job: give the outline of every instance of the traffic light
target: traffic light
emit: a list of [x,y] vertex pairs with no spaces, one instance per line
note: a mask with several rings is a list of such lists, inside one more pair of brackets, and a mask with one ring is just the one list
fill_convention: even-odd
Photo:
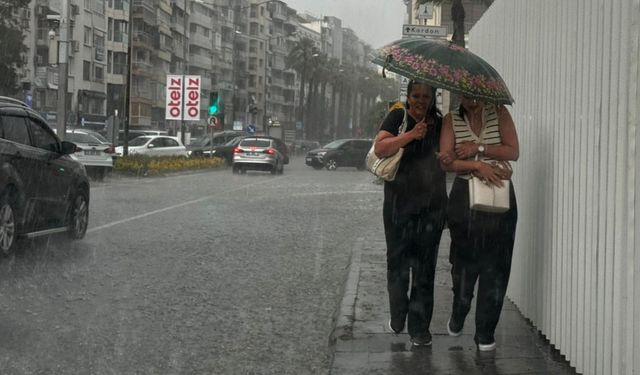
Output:
[[208,111],[210,116],[212,116],[218,114],[219,110],[220,98],[217,91],[212,91],[211,93],[210,91],[209,111]]

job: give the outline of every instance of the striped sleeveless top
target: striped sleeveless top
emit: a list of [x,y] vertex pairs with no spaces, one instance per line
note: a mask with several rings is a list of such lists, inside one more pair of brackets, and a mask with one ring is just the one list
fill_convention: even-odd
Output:
[[[472,141],[476,143],[481,143],[487,145],[498,144],[502,143],[499,128],[497,108],[493,103],[486,103],[483,109],[482,115],[483,121],[483,126],[478,136],[472,131],[467,118],[461,117],[459,111],[452,111],[453,128],[456,144],[468,141]],[[479,160],[489,163],[495,160],[484,156],[479,156]],[[468,180],[472,174],[463,172],[457,176]],[[474,156],[465,160],[475,160]]]

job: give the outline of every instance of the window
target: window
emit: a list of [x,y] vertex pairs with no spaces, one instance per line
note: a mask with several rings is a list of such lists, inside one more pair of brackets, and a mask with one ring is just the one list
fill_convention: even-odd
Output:
[[35,147],[53,152],[58,152],[58,144],[57,139],[43,128],[47,125],[42,124],[36,120],[30,118],[27,122],[30,132],[32,136],[32,145]]
[[122,52],[114,52],[113,57],[113,64],[112,73],[122,75],[126,74],[127,62],[127,57],[126,53]]
[[114,24],[113,29],[114,32],[113,39],[116,42],[125,42],[125,40],[127,36],[127,32],[128,22],[121,20],[114,20]]
[[95,81],[99,82],[103,82],[104,80],[104,68],[101,66],[96,65],[95,68],[95,73],[94,78],[95,76]]
[[113,9],[120,10],[124,10],[124,4],[127,2],[124,0],[113,0]]
[[104,14],[105,1],[103,0],[92,0],[92,4],[93,6],[91,9],[96,13],[100,14]]
[[84,27],[84,44],[88,46],[91,46],[92,36],[92,28],[85,26]]
[[30,144],[29,137],[25,122],[23,117],[11,116],[4,116],[0,118],[1,133],[1,137],[7,140],[22,144]]
[[104,61],[105,56],[104,55],[105,50],[104,49],[105,38],[103,33],[98,32],[94,32],[94,37],[93,39],[95,51],[95,60],[100,61]]
[[87,61],[83,61],[83,80],[88,81],[92,80],[91,79],[91,62]]
[[179,145],[177,141],[173,139],[169,138],[163,138],[164,140],[165,147],[178,147]]

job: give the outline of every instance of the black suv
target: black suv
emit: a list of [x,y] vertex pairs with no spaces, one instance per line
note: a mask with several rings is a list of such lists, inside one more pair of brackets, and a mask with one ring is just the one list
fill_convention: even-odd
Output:
[[321,169],[324,167],[328,170],[334,170],[340,167],[355,167],[359,170],[365,169],[365,158],[372,145],[372,140],[364,139],[340,139],[329,143],[321,148],[309,151],[305,158],[306,165],[313,167],[315,169]]
[[21,101],[5,97],[0,97],[0,253],[8,254],[15,248],[17,237],[25,237],[29,238],[66,231],[73,240],[83,238],[87,229],[89,213],[89,181],[84,167],[69,156],[76,151],[76,145],[70,142],[61,141],[41,117]]
[[241,131],[228,130],[215,133],[212,136],[208,134],[194,141],[189,145],[187,147],[187,152],[189,156],[210,156],[212,147],[221,146],[233,139],[239,136],[248,135],[245,131]]

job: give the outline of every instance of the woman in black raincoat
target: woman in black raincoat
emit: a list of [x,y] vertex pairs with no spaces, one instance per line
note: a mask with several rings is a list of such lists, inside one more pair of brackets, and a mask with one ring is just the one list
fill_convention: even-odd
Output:
[[437,157],[442,120],[442,116],[435,104],[435,89],[424,83],[410,81],[407,90],[406,117],[407,127],[403,134],[398,134],[405,117],[405,109],[393,109],[383,121],[375,141],[375,153],[379,158],[395,154],[401,147],[405,149],[395,181],[385,182],[384,191],[383,218],[387,248],[387,284],[390,306],[390,329],[397,333],[403,332],[406,323],[412,343],[417,346],[431,344],[430,324],[433,310],[435,269],[439,243],[444,225],[447,200],[444,171],[440,167]]

